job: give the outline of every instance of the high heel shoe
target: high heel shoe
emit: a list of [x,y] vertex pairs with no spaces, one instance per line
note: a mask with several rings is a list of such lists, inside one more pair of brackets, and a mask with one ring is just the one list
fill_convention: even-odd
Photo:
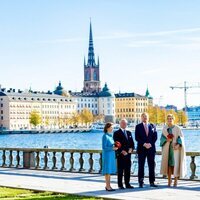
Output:
[[115,191],[116,190],[112,188],[108,189],[106,188],[108,187],[105,187],[106,191],[111,192],[111,191]]
[[168,187],[171,187],[172,181],[172,179],[168,180]]
[[174,185],[172,186],[177,187],[177,178],[175,178],[174,181]]

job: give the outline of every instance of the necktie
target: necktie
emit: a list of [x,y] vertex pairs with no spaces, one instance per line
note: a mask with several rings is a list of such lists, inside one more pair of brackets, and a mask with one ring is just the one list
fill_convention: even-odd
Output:
[[145,131],[147,136],[148,136],[148,124],[144,124]]
[[124,131],[123,131],[126,138],[127,139],[128,139],[127,134],[125,129]]

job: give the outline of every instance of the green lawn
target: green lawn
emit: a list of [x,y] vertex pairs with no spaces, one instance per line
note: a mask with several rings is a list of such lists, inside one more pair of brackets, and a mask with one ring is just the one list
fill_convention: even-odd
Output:
[[92,200],[99,199],[101,198],[87,197],[73,195],[63,194],[59,194],[51,192],[38,192],[30,190],[19,189],[15,189],[3,187],[0,187],[0,199],[11,200],[31,200],[29,199],[38,200],[55,200],[53,199],[60,200],[68,199],[73,200],[79,199],[86,200]]

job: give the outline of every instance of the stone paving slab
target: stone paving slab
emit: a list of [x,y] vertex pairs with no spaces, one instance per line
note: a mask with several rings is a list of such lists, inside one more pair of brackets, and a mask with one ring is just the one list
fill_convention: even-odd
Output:
[[73,194],[100,197],[113,199],[136,200],[134,199],[145,200],[177,200],[175,199],[184,200],[200,200],[200,181],[179,181],[179,184],[177,188],[167,188],[167,179],[157,179],[156,183],[160,186],[157,188],[150,188],[148,183],[148,179],[144,179],[146,184],[144,188],[139,188],[137,182],[137,177],[131,177],[131,184],[136,188],[132,189],[121,190],[117,189],[117,181],[116,176],[112,176],[112,187],[118,190],[114,192],[109,192],[105,191],[105,187],[104,176],[97,174],[71,173],[67,172],[43,171],[9,168],[0,168],[0,185],[2,186],[22,188],[29,189],[46,191],[50,191]]

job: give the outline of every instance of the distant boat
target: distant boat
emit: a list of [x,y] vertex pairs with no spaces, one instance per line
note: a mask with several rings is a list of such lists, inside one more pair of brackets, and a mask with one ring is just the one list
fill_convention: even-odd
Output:
[[[95,131],[99,130],[103,131],[105,124],[103,123],[93,123],[91,127],[92,131]],[[118,130],[120,128],[119,124],[114,124],[113,127],[114,130]]]

